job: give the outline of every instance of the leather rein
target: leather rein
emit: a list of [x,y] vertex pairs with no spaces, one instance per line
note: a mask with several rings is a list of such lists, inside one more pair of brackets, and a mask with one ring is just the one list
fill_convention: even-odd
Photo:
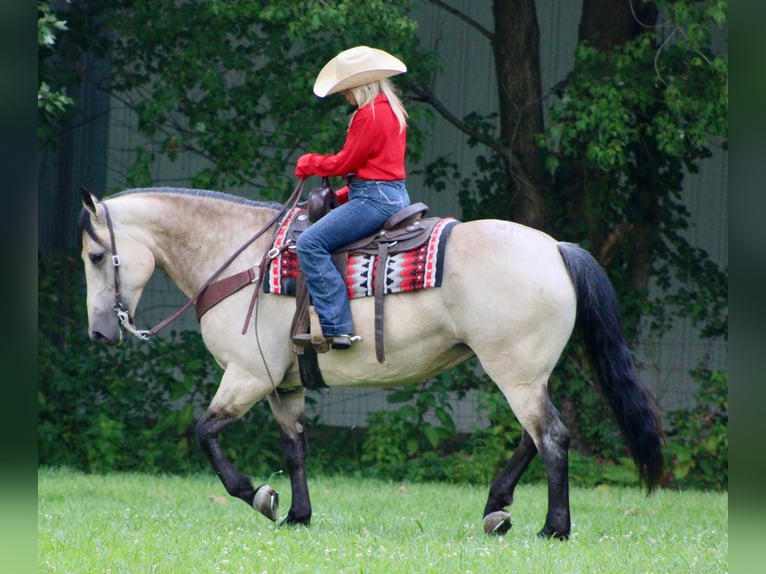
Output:
[[[120,258],[117,251],[113,226],[110,213],[105,202],[100,203],[104,210],[107,228],[109,233],[110,246],[114,271],[115,300],[113,308],[122,327],[128,332],[142,340],[148,340],[177,318],[197,301],[203,293],[240,254],[275,224],[298,203],[303,191],[305,180],[300,179],[290,197],[280,210],[266,224],[231,255],[208,279],[189,300],[153,328],[146,330],[137,329],[131,316],[123,303],[120,288]],[[263,273],[258,273],[253,282],[257,283],[253,301],[254,302],[261,284]],[[269,257],[268,250],[262,258],[258,268],[263,268]],[[252,308],[252,304],[245,325],[245,330]]]

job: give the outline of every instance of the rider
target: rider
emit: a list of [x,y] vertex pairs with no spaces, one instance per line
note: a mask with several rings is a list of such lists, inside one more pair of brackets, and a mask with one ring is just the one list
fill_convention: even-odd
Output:
[[[339,53],[324,66],[316,78],[313,91],[320,98],[335,93],[342,93],[350,104],[358,107],[351,118],[344,146],[339,153],[327,155],[312,153],[300,156],[294,174],[302,179],[312,176],[349,176],[348,190],[339,190],[339,206],[314,223],[298,237],[296,248],[299,260],[324,336],[334,349],[347,349],[355,339],[346,282],[330,259],[333,250],[374,232],[392,215],[411,203],[405,184],[405,165],[407,113],[388,78],[407,71],[405,64],[385,51],[364,46],[358,46]],[[304,345],[311,339],[307,334],[293,338],[296,343]]]

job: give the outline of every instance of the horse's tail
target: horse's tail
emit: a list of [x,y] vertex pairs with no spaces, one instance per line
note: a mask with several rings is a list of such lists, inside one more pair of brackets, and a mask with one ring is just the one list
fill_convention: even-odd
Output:
[[640,379],[622,331],[619,306],[613,287],[600,265],[589,252],[572,243],[559,243],[558,248],[575,288],[577,300],[577,324],[583,336],[586,350],[596,374],[601,389],[616,418],[619,427],[637,467],[640,477],[650,493],[663,477],[663,433],[658,408],[648,389]]

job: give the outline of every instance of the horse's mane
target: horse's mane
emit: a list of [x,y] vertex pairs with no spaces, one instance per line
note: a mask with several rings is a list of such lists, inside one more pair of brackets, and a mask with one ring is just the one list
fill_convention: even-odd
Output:
[[[134,188],[125,190],[105,198],[105,201],[113,198],[144,193],[186,195],[190,196],[210,198],[235,203],[240,205],[278,210],[282,208],[282,204],[275,202],[259,201],[218,191],[183,188],[161,187],[156,188]],[[83,231],[100,244],[101,242],[94,231],[89,211],[83,207],[79,215],[78,222],[78,238],[81,238]]]
[[175,194],[209,198],[232,202],[237,204],[255,207],[274,209],[279,210],[283,205],[276,202],[258,201],[244,197],[216,191],[185,188],[158,187],[156,188],[139,188],[127,189],[118,193],[105,198],[106,200],[123,196],[144,193]]

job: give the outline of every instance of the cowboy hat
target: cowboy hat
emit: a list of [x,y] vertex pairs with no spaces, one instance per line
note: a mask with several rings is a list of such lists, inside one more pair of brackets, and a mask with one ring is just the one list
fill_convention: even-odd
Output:
[[321,98],[331,94],[341,92],[347,89],[361,86],[371,82],[406,72],[407,68],[405,64],[395,57],[385,51],[365,46],[358,46],[339,53],[322,68],[315,81],[313,90],[316,95]]

